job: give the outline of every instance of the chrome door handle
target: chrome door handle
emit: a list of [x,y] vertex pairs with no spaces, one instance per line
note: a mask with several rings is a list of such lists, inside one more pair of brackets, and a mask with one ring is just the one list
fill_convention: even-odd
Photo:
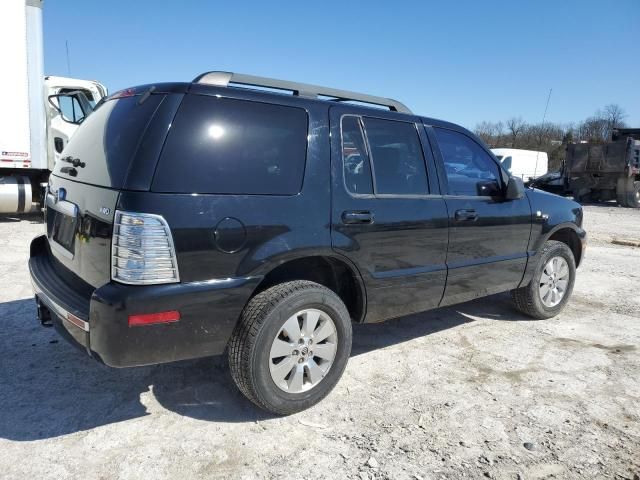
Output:
[[477,212],[475,210],[471,209],[463,209],[461,210],[457,210],[455,213],[455,219],[459,221],[473,221],[477,220],[478,216]]
[[373,223],[374,215],[369,211],[346,211],[342,213],[342,222],[345,224],[369,224]]

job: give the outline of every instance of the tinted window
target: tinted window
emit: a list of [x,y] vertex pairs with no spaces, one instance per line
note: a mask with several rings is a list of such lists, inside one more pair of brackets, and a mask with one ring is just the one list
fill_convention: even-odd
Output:
[[422,149],[418,134],[414,124],[410,123],[368,118],[364,118],[364,124],[373,162],[376,194],[428,194],[425,164]]
[[144,103],[138,104],[139,96],[134,96],[106,101],[84,120],[65,147],[63,157],[71,156],[80,160],[86,166],[74,168],[67,162],[57,161],[54,168],[54,174],[86,183],[114,188],[122,188],[133,156],[136,152],[140,141],[151,118],[165,95],[151,95]]
[[369,194],[373,193],[370,165],[359,117],[351,116],[347,116],[342,118],[342,153],[345,183],[346,186],[349,191],[356,194]]
[[63,96],[58,98],[58,103],[63,119],[68,122],[75,123],[79,123],[85,118],[85,114],[78,100],[75,96]]
[[209,96],[186,95],[172,126],[161,156],[153,184],[153,191],[185,193],[255,194],[293,194],[300,193],[305,165],[307,138],[307,114],[303,109]]
[[500,191],[499,168],[489,154],[470,138],[461,133],[445,129],[434,128],[444,163],[448,182],[448,194],[453,195],[478,196],[489,196],[496,195]]

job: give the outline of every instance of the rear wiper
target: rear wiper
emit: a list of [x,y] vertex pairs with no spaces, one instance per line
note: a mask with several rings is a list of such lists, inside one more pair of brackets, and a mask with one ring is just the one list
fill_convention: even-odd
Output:
[[151,95],[151,94],[155,92],[156,88],[155,84],[154,86],[152,86],[146,91],[144,93],[140,98],[137,103],[139,105],[143,104]]
[[86,163],[81,161],[79,158],[73,158],[72,156],[69,156],[61,158],[61,161],[67,162],[72,164],[72,166],[78,168],[76,167],[84,168],[86,165]]

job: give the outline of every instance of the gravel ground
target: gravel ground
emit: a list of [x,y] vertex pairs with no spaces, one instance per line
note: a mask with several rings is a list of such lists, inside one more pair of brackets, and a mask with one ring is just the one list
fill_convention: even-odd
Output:
[[283,478],[420,479],[459,478],[640,478],[640,248],[611,244],[613,237],[640,240],[640,210],[595,205],[586,207],[585,222],[591,237],[586,259],[580,269],[572,301],[560,316],[546,321],[530,321],[512,309],[508,295],[499,295],[457,306],[375,325],[355,326],[353,354],[342,381],[328,398],[311,410],[285,418],[273,418],[257,410],[235,390],[223,358],[217,358],[126,370],[109,369],[91,360],[37,323],[26,266],[30,239],[44,230],[38,216],[0,219],[0,366],[0,478],[85,479]]

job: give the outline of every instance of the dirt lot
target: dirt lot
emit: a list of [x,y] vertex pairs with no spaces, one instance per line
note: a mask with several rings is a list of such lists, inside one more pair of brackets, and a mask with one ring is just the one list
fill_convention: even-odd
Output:
[[286,418],[272,418],[258,411],[235,390],[223,358],[215,358],[147,368],[113,370],[92,361],[37,323],[26,266],[30,239],[44,230],[37,216],[0,220],[0,471],[0,478],[98,479],[275,478],[431,479],[446,478],[639,478],[640,463],[640,248],[611,244],[612,237],[640,239],[640,210],[588,205],[584,219],[591,238],[586,260],[579,272],[573,299],[562,315],[547,321],[530,321],[513,310],[508,295],[500,295],[449,308],[376,325],[356,326],[353,353],[342,381],[325,401],[308,411]]

